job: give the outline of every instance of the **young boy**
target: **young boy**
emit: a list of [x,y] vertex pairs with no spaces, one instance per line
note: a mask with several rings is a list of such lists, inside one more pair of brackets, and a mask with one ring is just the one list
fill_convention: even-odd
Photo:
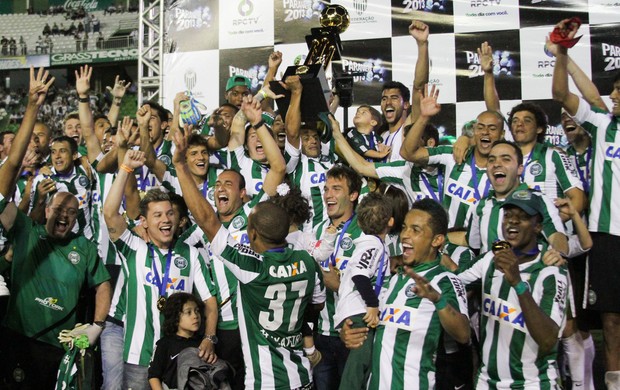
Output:
[[372,353],[372,346],[375,328],[379,322],[379,302],[378,298],[384,279],[389,273],[389,257],[385,243],[385,237],[393,226],[392,207],[390,202],[381,194],[375,192],[367,195],[360,203],[356,210],[359,226],[364,234],[354,240],[355,249],[351,259],[346,269],[341,276],[341,282],[338,293],[340,297],[336,308],[334,321],[340,328],[346,319],[351,319],[353,323],[352,327],[370,327],[367,339],[359,349],[351,350],[345,366],[340,385],[340,389],[361,389],[365,388],[369,376]]
[[354,127],[349,129],[345,135],[350,145],[358,154],[362,155],[369,161],[378,161],[383,160],[389,154],[391,149],[382,143],[382,139],[377,134],[378,129],[382,126],[382,120],[381,113],[374,108],[368,105],[361,105],[357,110],[353,120]]

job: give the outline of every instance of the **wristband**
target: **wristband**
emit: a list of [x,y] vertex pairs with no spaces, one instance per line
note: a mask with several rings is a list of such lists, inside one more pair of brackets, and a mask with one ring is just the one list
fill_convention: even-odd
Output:
[[447,302],[443,295],[442,295],[438,301],[434,302],[435,307],[437,311],[441,310],[447,306]]
[[264,125],[265,125],[265,121],[261,119],[259,122],[251,126],[256,130],[257,130]]
[[529,287],[524,281],[520,281],[518,284],[513,287],[517,294],[519,296],[526,292],[527,291],[529,291]]
[[267,93],[262,89],[258,91],[254,98],[259,102],[262,102],[266,97],[267,99]]
[[125,164],[121,164],[120,169],[124,170],[126,172],[132,174],[134,170],[126,165]]
[[83,97],[78,97],[79,102],[82,103],[90,103],[90,101],[89,97],[81,98]]

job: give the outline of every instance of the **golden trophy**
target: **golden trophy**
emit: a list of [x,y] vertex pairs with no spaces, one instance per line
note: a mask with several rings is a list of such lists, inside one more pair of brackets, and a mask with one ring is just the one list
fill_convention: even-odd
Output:
[[[345,31],[350,23],[350,18],[346,9],[342,5],[330,4],[322,11],[319,19],[322,27],[311,28],[311,33],[305,37],[309,50],[308,54],[303,64],[289,66],[284,73],[283,80],[290,75],[298,75],[303,86],[303,91],[301,100],[302,120],[308,122],[317,121],[318,112],[329,112],[329,101],[331,90],[326,78],[325,72],[331,61],[340,59],[342,45],[339,34]],[[277,100],[278,108],[284,118],[290,102],[290,94],[276,81],[271,81],[270,86],[274,92],[285,95],[285,97]]]

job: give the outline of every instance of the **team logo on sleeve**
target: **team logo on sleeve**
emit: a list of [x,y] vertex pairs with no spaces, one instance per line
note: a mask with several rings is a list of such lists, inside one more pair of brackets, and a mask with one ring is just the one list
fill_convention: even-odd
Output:
[[540,163],[536,162],[537,163],[532,164],[529,169],[531,175],[532,174],[533,176],[537,176],[541,174],[543,170],[542,166]]
[[207,199],[212,202],[214,202],[214,187],[212,187],[212,188],[208,190],[207,195]]
[[177,268],[181,270],[185,269],[188,265],[188,261],[183,257],[179,256],[174,259],[174,263]]
[[170,157],[168,155],[164,154],[163,154],[157,158],[167,166],[169,166],[171,163],[172,162]]
[[89,186],[90,182],[87,176],[81,175],[78,178],[78,182],[82,187],[86,188]]
[[77,265],[80,261],[81,260],[80,255],[76,252],[75,251],[71,251],[68,255],[68,258],[71,263],[75,265]]
[[415,291],[416,283],[414,282],[406,286],[405,291],[405,296],[408,298],[414,298],[416,295]]
[[347,250],[351,249],[353,245],[353,240],[349,237],[344,237],[341,242],[340,245],[341,248],[346,251]]
[[245,223],[245,219],[241,216],[238,216],[233,219],[231,224],[233,228],[237,229],[241,229],[243,227]]

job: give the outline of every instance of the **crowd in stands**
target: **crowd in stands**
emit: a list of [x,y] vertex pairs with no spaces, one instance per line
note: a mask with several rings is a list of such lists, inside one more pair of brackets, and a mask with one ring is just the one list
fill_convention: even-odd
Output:
[[[11,357],[0,368],[0,387],[28,389],[95,387],[102,373],[102,389],[145,389],[182,388],[196,380],[210,388],[255,389],[533,389],[550,388],[595,389],[592,368],[594,345],[587,319],[598,317],[603,324],[606,388],[620,390],[620,284],[618,280],[620,241],[620,202],[615,195],[620,187],[620,72],[609,89],[612,107],[607,107],[593,83],[568,56],[568,44],[580,28],[568,19],[559,22],[546,49],[556,57],[552,97],[563,105],[562,124],[571,145],[564,151],[544,142],[547,114],[536,104],[520,103],[504,119],[500,105],[501,90],[496,89],[491,45],[481,41],[478,53],[484,78],[485,111],[472,113],[471,129],[452,145],[440,145],[433,118],[442,115],[438,87],[429,84],[429,26],[415,19],[408,28],[417,51],[412,92],[399,81],[386,82],[378,99],[381,113],[369,106],[359,106],[348,130],[333,117],[339,97],[330,100],[330,112],[308,119],[302,100],[304,85],[297,74],[282,80],[289,102],[285,115],[273,110],[273,101],[283,98],[268,88],[282,62],[282,53],[271,52],[263,88],[252,97],[250,80],[238,74],[226,80],[225,102],[205,119],[200,116],[191,97],[179,90],[168,110],[152,100],[140,104],[133,117],[120,118],[120,107],[131,84],[118,78],[110,89],[111,102],[105,115],[93,110],[91,83],[93,69],[86,64],[77,71],[74,92],[53,91],[54,79],[44,69],[32,70],[28,93],[5,92],[5,105],[22,99],[25,107],[16,133],[0,132],[0,307],[0,356]],[[51,114],[65,115],[58,135],[40,118]],[[568,89],[571,76],[580,95]]]

